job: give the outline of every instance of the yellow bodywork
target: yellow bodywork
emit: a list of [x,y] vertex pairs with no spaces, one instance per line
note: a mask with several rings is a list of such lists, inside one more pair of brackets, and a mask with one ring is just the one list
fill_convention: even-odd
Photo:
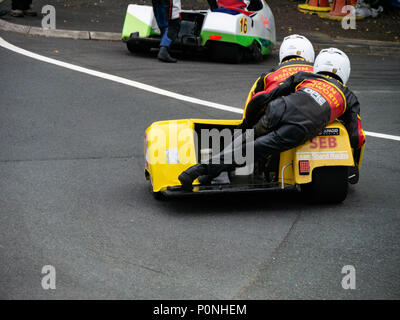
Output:
[[[203,124],[229,126],[237,126],[242,120],[219,120],[197,119],[176,120],[155,122],[145,131],[145,167],[146,177],[151,180],[154,192],[164,191],[170,186],[180,186],[178,178],[180,173],[199,162],[195,148],[195,124]],[[346,129],[339,121],[330,124],[325,128],[336,128],[339,134],[326,136],[318,136],[303,145],[281,153],[279,171],[279,182],[283,185],[290,185],[303,184],[311,182],[313,169],[324,166],[355,166],[349,139]],[[299,160],[309,160],[310,174],[306,175],[299,175]],[[193,184],[199,184],[198,179]]]
[[[327,129],[334,128],[339,128],[339,135],[323,136],[318,136],[298,147],[281,153],[280,160],[279,175],[279,181],[282,182],[282,175],[283,177],[283,183],[289,185],[310,183],[312,179],[312,170],[318,167],[329,166],[354,166],[353,154],[346,128],[339,122],[337,121],[330,124],[326,127]],[[301,175],[299,171],[299,160],[309,160],[310,171],[310,175]],[[287,165],[286,170],[282,169]]]
[[[198,163],[195,147],[194,127],[196,123],[201,124],[232,125],[237,126],[242,120],[223,120],[185,119],[183,120],[176,120],[155,122],[145,131],[145,170],[148,174],[151,180],[154,192],[163,191],[169,186],[180,186],[178,178],[179,174],[188,168]],[[200,184],[197,180],[193,184]]]

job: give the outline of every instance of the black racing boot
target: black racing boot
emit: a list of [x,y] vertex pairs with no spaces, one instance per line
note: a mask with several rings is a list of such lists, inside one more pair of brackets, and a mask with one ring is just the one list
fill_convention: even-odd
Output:
[[207,174],[208,175],[203,175],[198,177],[198,179],[201,185],[210,185],[212,180],[213,180],[214,176]]
[[180,174],[178,178],[182,185],[183,190],[192,191],[192,184],[194,180],[200,176],[205,175],[208,173],[207,166],[206,164],[198,164],[189,168]]
[[163,46],[161,46],[157,58],[161,61],[171,63],[176,63],[177,61],[177,59],[173,58],[169,55],[167,47]]
[[237,167],[233,164],[198,164],[191,167],[185,171],[180,174],[178,178],[182,185],[183,190],[192,191],[192,185],[193,181],[201,176],[202,178],[200,182],[202,183],[209,182],[215,177],[217,177],[221,172],[226,171],[230,171]]

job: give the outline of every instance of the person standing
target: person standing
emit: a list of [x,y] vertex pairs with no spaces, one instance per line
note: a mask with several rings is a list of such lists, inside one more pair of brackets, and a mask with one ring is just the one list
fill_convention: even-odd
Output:
[[[9,11],[3,10],[0,9],[0,17],[7,14],[8,12]],[[3,1],[5,0],[0,0],[0,5]]]
[[161,36],[160,49],[157,57],[160,61],[165,62],[174,63],[178,60],[172,57],[171,57],[168,51],[172,43],[177,37],[179,32],[180,26],[181,0],[152,0],[153,9],[157,24],[161,32]]
[[10,13],[11,16],[17,17],[32,16],[37,16],[37,12],[32,9],[32,0],[12,0],[12,7]]

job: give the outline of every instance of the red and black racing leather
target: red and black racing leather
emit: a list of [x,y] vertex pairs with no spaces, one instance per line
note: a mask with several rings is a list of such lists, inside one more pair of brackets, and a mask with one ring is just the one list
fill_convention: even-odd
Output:
[[[356,149],[360,148],[365,142],[365,135],[362,129],[360,114],[360,105],[356,97],[349,88],[334,78],[324,75],[305,72],[299,72],[291,76],[281,83],[271,92],[262,91],[256,94],[248,105],[246,115],[250,116],[244,120],[249,128],[257,122],[260,115],[258,111],[265,109],[268,104],[279,97],[282,97],[283,108],[279,111],[286,110],[298,115],[296,119],[298,126],[302,125],[301,117],[306,122],[311,121],[316,130],[322,129],[329,123],[337,119],[341,120],[344,124],[349,134],[350,138],[351,146]],[[273,116],[274,110],[270,110],[271,116]]]
[[346,100],[344,95],[342,91],[338,86],[331,82],[325,79],[306,79],[297,86],[295,90],[302,90],[318,98],[317,94],[313,94],[313,92],[319,93],[320,97],[324,97],[320,101],[328,104],[330,108],[330,116],[329,123],[341,116],[345,112],[346,108]]
[[279,84],[284,81],[289,77],[296,73],[301,71],[306,72],[313,72],[313,64],[309,61],[302,58],[295,58],[284,61],[277,70],[272,70],[267,74],[262,74],[259,79],[254,93],[257,93],[261,91],[270,92],[276,88]]
[[[313,63],[304,59],[304,58],[299,57],[290,59],[289,59],[281,63],[278,67],[273,69],[268,73],[264,73],[256,80],[256,84],[253,90],[248,94],[253,98],[258,92],[268,93],[275,89],[279,84],[284,81],[289,77],[296,73],[301,71],[308,72],[313,72]],[[258,109],[256,114],[255,111],[247,107],[244,115],[244,119],[259,117],[260,113]]]

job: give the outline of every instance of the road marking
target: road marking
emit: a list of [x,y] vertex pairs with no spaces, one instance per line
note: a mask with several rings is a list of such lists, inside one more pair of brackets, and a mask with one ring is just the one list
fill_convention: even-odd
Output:
[[365,89],[361,89],[357,90],[352,90],[353,93],[358,94],[366,93],[375,94],[400,94],[400,92],[399,91],[387,90],[375,90]]
[[391,135],[378,133],[366,131],[364,131],[367,136],[370,136],[385,139],[400,141],[400,136]]
[[[82,67],[43,56],[18,47],[11,44],[0,37],[0,46],[4,48],[20,54],[40,61],[59,66],[64,68],[83,73],[100,78],[123,84],[129,86],[146,91],[165,96],[175,99],[200,105],[207,107],[221,110],[239,114],[243,114],[243,109],[237,107],[233,107],[195,98],[176,93],[149,85],[117,76]],[[366,135],[379,138],[400,141],[400,136],[377,133],[365,131]]]
[[44,62],[90,75],[126,85],[150,92],[169,97],[175,99],[201,105],[212,108],[242,114],[243,110],[239,108],[224,105],[203,100],[191,97],[165,90],[149,85],[144,84],[139,82],[120,77],[86,68],[43,56],[26,50],[15,46],[7,42],[2,38],[0,36],[0,46],[7,49],[25,56]]

